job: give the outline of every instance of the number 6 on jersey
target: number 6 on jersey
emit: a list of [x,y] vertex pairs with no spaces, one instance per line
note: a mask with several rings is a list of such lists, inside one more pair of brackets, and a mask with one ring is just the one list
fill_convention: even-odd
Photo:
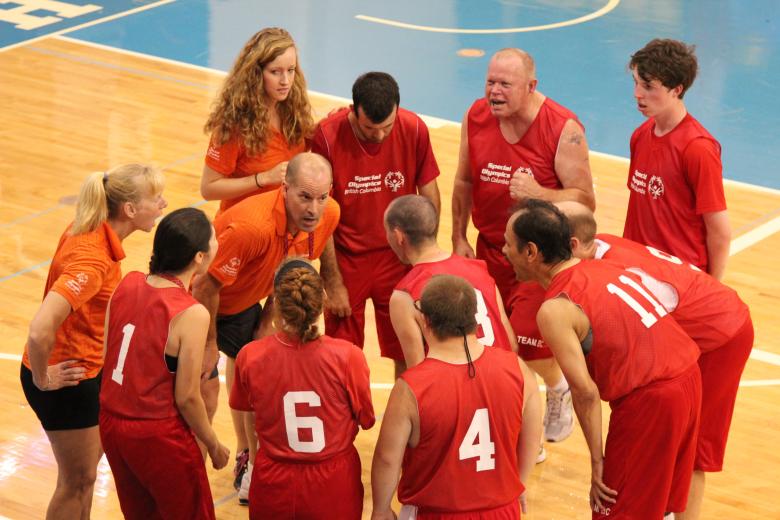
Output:
[[459,459],[462,460],[478,457],[476,464],[476,471],[483,471],[495,469],[495,445],[491,440],[488,408],[481,408],[476,410],[469,427],[459,447]]

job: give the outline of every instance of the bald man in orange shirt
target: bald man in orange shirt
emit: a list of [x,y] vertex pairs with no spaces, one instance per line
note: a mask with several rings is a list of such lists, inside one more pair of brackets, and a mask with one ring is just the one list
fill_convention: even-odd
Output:
[[[231,207],[214,221],[219,250],[207,274],[195,281],[192,294],[210,310],[212,321],[207,341],[207,362],[210,368],[217,362],[217,348],[227,355],[226,380],[229,393],[232,387],[236,355],[245,344],[272,331],[270,322],[272,303],[269,298],[264,308],[258,303],[272,293],[274,272],[281,260],[288,256],[305,256],[312,260],[320,257],[325,249],[334,247],[332,235],[339,221],[340,211],[338,204],[330,198],[332,175],[330,163],[318,154],[300,153],[289,162],[285,181],[280,189],[250,197]],[[238,488],[246,461],[253,461],[256,446],[253,414],[231,410],[237,441],[237,468],[234,486]],[[214,413],[216,407],[217,382],[203,389]],[[323,263],[321,269],[325,271],[333,267]]]

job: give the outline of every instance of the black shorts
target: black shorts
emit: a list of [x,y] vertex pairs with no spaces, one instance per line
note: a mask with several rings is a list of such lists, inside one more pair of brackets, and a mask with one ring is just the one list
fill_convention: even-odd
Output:
[[241,349],[245,345],[254,340],[254,333],[259,323],[262,306],[258,303],[236,314],[228,315],[218,315],[216,320],[217,336],[218,349],[229,357],[235,359]]
[[22,363],[20,371],[20,379],[26,399],[36,414],[43,427],[47,431],[82,429],[97,426],[99,414],[99,396],[102,372],[92,379],[81,380],[78,385],[51,391],[41,391],[34,385],[31,371]]

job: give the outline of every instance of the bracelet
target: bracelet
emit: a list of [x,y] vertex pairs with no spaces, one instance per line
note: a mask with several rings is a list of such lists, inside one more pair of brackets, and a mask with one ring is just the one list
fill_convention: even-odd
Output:
[[255,183],[257,187],[258,188],[262,188],[258,181],[258,174],[257,172],[254,176]]

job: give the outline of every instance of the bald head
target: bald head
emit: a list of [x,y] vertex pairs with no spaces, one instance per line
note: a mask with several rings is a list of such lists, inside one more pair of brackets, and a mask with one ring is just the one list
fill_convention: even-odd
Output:
[[299,186],[301,183],[310,182],[319,184],[324,182],[330,185],[332,181],[332,170],[329,161],[319,154],[308,152],[298,154],[291,159],[288,164],[285,176],[285,183],[289,186]]
[[581,244],[586,246],[590,244],[594,241],[597,230],[597,225],[592,211],[586,206],[578,202],[572,201],[561,201],[554,204],[567,218],[572,236],[576,237]]
[[385,224],[388,230],[398,229],[406,236],[411,246],[416,247],[428,243],[436,241],[439,222],[437,211],[432,202],[426,197],[411,194],[400,197],[392,201],[385,213]]
[[535,63],[531,55],[521,49],[515,48],[505,48],[498,51],[491,57],[491,61],[499,61],[509,63],[515,63],[517,68],[527,79],[531,80],[536,78],[535,73]]

